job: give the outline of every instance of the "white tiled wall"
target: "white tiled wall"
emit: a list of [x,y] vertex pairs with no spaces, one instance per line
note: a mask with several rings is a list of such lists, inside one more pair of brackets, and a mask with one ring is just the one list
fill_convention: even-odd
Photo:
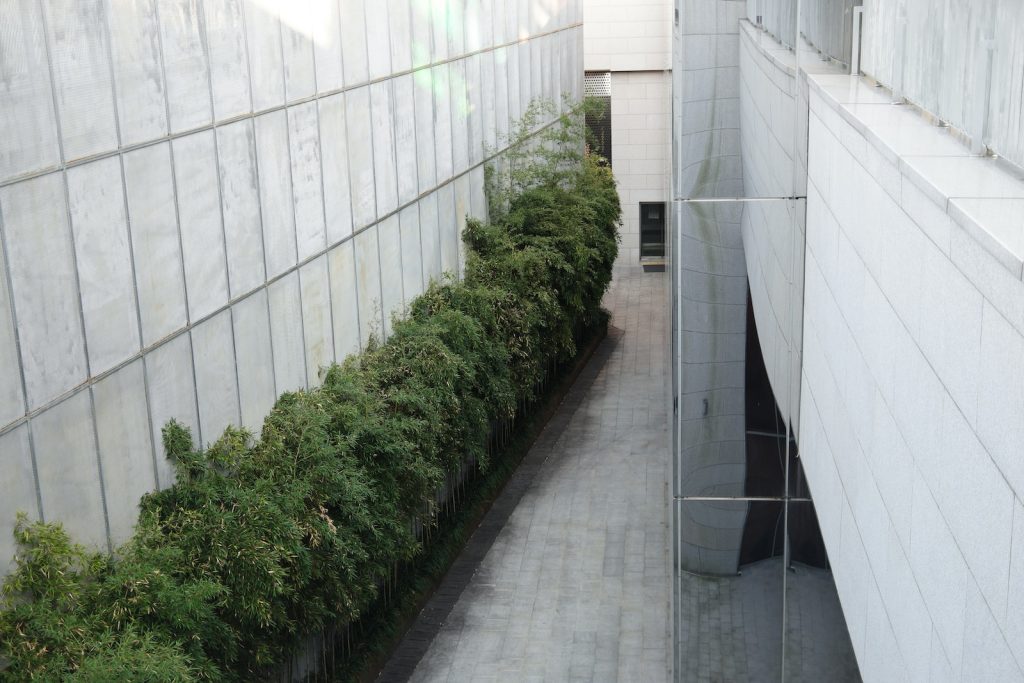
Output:
[[881,154],[816,91],[811,96],[804,357],[800,446],[852,640],[865,680],[1023,680],[1024,644],[1024,556],[1021,552],[1024,432],[1020,425],[1024,409],[1024,285],[901,172],[897,162]]
[[639,209],[640,202],[666,202],[670,201],[671,147],[671,74],[663,72],[613,72],[611,106],[613,172],[616,179],[623,211],[622,242],[620,246],[619,263],[638,264],[640,256]]
[[600,71],[644,71],[665,70],[671,68],[671,44],[673,13],[673,1],[668,0],[583,0],[585,61],[587,70]]
[[18,509],[50,521],[66,521],[78,539],[103,547],[129,533],[140,493],[172,482],[172,470],[161,455],[160,427],[173,417],[188,425],[200,443],[210,443],[229,422],[255,429],[279,393],[317,383],[322,366],[357,350],[372,334],[390,330],[390,316],[444,271],[459,272],[463,256],[458,234],[468,212],[482,217],[483,155],[532,98],[582,95],[582,15],[578,0],[495,0],[483,3],[352,0],[300,3],[235,0],[199,3],[127,3],[43,1],[0,4],[0,24],[11,39],[0,44],[0,123],[0,529],[0,574],[13,553],[8,528]]

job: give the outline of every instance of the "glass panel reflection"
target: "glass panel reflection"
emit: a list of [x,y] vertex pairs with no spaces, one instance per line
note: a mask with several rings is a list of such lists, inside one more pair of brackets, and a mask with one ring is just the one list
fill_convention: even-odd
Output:
[[675,496],[776,497],[785,495],[787,438],[799,410],[799,371],[803,268],[803,200],[697,200],[674,203],[671,260],[673,299],[676,476],[674,490]]
[[788,516],[790,549],[785,592],[785,616],[784,680],[788,682],[830,681],[838,683],[861,681],[857,664],[812,503],[808,502],[790,502]]
[[[782,560],[781,525],[783,506],[782,502],[710,501],[684,500],[676,502],[677,529],[691,536],[691,543],[678,543],[675,624],[678,636],[676,655],[676,681],[714,680],[735,682],[752,681],[778,681],[781,672],[783,645],[782,624],[784,565]],[[742,527],[749,520],[757,520],[775,528],[779,545],[747,548]],[[695,575],[678,563],[696,560],[699,566],[719,571],[717,576]],[[741,564],[742,556],[752,560]]]

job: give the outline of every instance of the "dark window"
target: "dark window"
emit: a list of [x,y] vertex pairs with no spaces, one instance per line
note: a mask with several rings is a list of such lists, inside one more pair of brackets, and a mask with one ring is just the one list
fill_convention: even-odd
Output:
[[641,202],[640,207],[640,258],[665,257],[665,246],[666,204],[662,202],[655,202],[649,203]]

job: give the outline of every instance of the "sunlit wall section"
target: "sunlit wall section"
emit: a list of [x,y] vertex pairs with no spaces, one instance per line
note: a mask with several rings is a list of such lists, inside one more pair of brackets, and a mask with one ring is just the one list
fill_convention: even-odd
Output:
[[280,392],[318,384],[325,366],[361,348],[371,336],[388,336],[392,318],[433,279],[460,271],[465,255],[459,236],[467,215],[486,216],[482,166],[532,99],[582,94],[582,32],[579,0],[246,0],[190,1],[16,0],[0,6],[0,296],[0,573],[13,554],[8,529],[18,509],[49,521],[64,521],[76,538],[104,549],[129,534],[140,495],[174,481],[161,449],[160,428],[172,417],[189,426],[199,443],[209,444],[231,423],[257,429]]

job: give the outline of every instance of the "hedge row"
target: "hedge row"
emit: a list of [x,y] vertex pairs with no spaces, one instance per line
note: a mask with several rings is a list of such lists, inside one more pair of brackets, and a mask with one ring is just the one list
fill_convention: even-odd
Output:
[[411,520],[429,518],[433,499],[446,477],[470,458],[485,466],[492,421],[509,417],[532,393],[552,360],[574,355],[574,330],[597,320],[616,254],[620,206],[610,172],[582,153],[582,115],[567,115],[535,145],[526,139],[544,106],[538,106],[521,122],[514,152],[489,174],[492,223],[469,221],[463,237],[467,252],[464,280],[435,283],[413,303],[388,340],[329,369],[321,388],[281,395],[257,437],[232,426],[209,449],[197,449],[187,429],[172,421],[162,430],[165,450],[177,469],[176,485],[143,497],[134,536],[111,556],[88,552],[72,542],[61,526],[19,519],[17,569],[4,583],[0,630],[0,678],[7,680],[140,681],[251,680],[281,661],[305,635],[357,618],[375,598],[382,578],[395,563],[412,557],[420,547]]

